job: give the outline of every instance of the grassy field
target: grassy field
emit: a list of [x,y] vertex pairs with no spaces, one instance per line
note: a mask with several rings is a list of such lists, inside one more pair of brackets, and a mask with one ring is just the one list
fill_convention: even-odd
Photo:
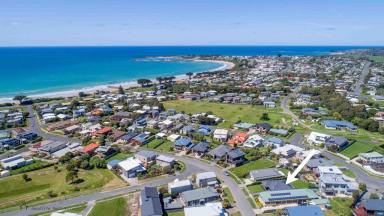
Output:
[[[282,113],[282,110],[278,108],[274,109],[268,109],[263,106],[241,105],[229,104],[215,103],[211,103],[204,101],[198,101],[177,100],[173,101],[168,101],[164,103],[165,109],[173,108],[180,112],[184,111],[186,113],[198,113],[211,111],[215,115],[219,116],[226,121],[217,126],[222,127],[229,128],[239,120],[244,122],[253,123],[268,122],[276,127],[284,126],[289,127],[291,126],[291,118],[287,115]],[[268,121],[259,120],[263,113],[268,113],[270,120]]]
[[331,206],[331,210],[326,212],[326,215],[329,216],[348,216],[352,215],[350,206],[352,203],[353,202],[351,198],[333,198],[331,199],[330,200]]
[[121,197],[117,198],[116,198],[109,200],[98,202],[95,205],[91,211],[89,215],[90,216],[106,216],[104,215],[113,216],[123,216],[127,215],[128,211],[127,210],[127,202],[125,198]]
[[64,167],[59,167],[60,172],[56,171],[53,167],[49,167],[37,171],[29,172],[28,175],[31,180],[26,182],[22,177],[22,174],[15,175],[0,179],[0,209],[18,205],[23,202],[30,203],[28,202],[39,201],[49,199],[48,192],[51,191],[54,196],[60,197],[102,188],[104,186],[109,186],[108,183],[114,183],[110,186],[120,186],[125,184],[107,169],[95,169],[87,171],[79,171],[79,178],[83,180],[83,182],[76,184],[69,184],[64,180],[67,172]]
[[260,160],[250,162],[245,164],[238,167],[231,168],[230,171],[232,172],[240,178],[244,178],[248,176],[248,175],[251,170],[267,168],[273,167],[276,165],[275,162],[272,161],[267,159],[258,159]]
[[107,162],[114,160],[123,160],[133,155],[132,153],[123,153],[121,152],[107,159]]
[[350,158],[356,157],[359,153],[362,153],[367,152],[373,150],[373,148],[377,145],[370,143],[356,142],[354,143],[346,148],[347,149],[342,150],[340,153]]
[[264,191],[265,191],[265,190],[261,184],[254,184],[256,185],[251,185],[247,186],[248,190],[252,193],[258,193]]
[[241,216],[241,213],[240,212],[237,212],[230,214],[230,216]]

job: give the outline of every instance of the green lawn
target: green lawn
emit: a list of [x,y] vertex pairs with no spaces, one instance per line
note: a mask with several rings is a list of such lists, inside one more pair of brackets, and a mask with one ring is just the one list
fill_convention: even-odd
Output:
[[[22,177],[22,174],[14,175],[0,179],[0,209],[2,209],[20,204],[22,202],[29,202],[45,200],[50,198],[47,193],[51,191],[59,197],[63,197],[65,195],[71,195],[75,193],[79,193],[91,190],[100,189],[108,183],[114,180],[114,185],[117,186],[123,185],[122,180],[118,179],[113,173],[105,169],[96,169],[85,171],[79,171],[79,178],[84,180],[83,182],[76,184],[69,184],[64,180],[67,172],[64,167],[59,167],[60,172],[57,172],[53,167],[45,168],[40,170],[29,172],[28,175],[31,180],[26,182]],[[79,191],[75,190],[79,189]]]
[[259,169],[275,167],[276,163],[270,160],[266,159],[258,159],[260,160],[250,162],[245,164],[238,167],[232,168],[229,170],[232,172],[240,178],[244,178],[248,176],[249,172],[252,170]]
[[104,215],[113,216],[123,216],[127,215],[127,202],[125,198],[121,197],[117,198],[116,198],[109,200],[98,202],[95,205],[91,211],[89,215],[90,216],[106,216]]
[[347,176],[352,178],[356,178],[356,174],[352,171],[348,169],[344,169],[343,171],[342,169],[343,174]]
[[241,213],[239,211],[231,214],[229,215],[231,216],[241,216]]
[[167,211],[166,214],[168,216],[184,216],[184,211],[182,210],[178,210],[180,211]]
[[332,213],[330,214],[326,214],[328,215],[347,216],[348,216],[352,215],[350,205],[351,205],[353,201],[352,198],[333,198],[331,199],[330,200],[331,208],[330,212]]
[[274,109],[268,109],[263,106],[241,105],[230,104],[216,103],[211,103],[204,101],[198,101],[176,100],[173,101],[168,101],[164,102],[165,109],[173,108],[180,112],[183,111],[186,113],[195,113],[206,112],[210,111],[214,113],[213,114],[225,119],[225,122],[219,124],[219,127],[229,128],[238,121],[242,121],[251,123],[255,123],[266,122],[259,119],[263,113],[268,113],[270,120],[266,121],[276,127],[282,126],[291,127],[291,118],[287,115],[283,113],[281,109],[278,108]]
[[252,193],[258,193],[264,191],[265,191],[265,190],[261,184],[253,184],[255,185],[251,185],[247,186],[248,190]]
[[340,153],[350,158],[356,157],[359,153],[362,153],[370,151],[375,147],[375,145],[371,143],[356,142],[354,143],[346,148],[347,149],[342,150]]
[[299,179],[300,180],[297,180],[291,183],[291,186],[297,189],[306,189],[314,187],[314,185],[313,184]]
[[156,150],[158,150],[168,152],[170,151],[170,147],[174,145],[173,144],[171,141],[165,141],[165,142],[156,148]]
[[230,190],[228,189],[230,188],[224,188],[223,190],[226,200],[227,198],[230,203],[235,203],[235,201]]
[[158,139],[153,139],[153,140],[146,144],[141,147],[143,147],[151,149],[154,149],[164,142],[164,140]]
[[123,160],[127,158],[132,156],[134,154],[132,153],[123,153],[121,152],[107,159],[107,162],[109,162],[113,160]]

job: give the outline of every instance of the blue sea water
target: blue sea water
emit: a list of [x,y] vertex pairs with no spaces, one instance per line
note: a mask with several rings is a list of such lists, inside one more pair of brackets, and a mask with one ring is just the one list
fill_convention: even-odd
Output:
[[219,63],[207,62],[175,61],[143,61],[138,59],[149,57],[191,55],[273,55],[326,55],[332,52],[362,48],[366,47],[296,46],[167,46],[156,46],[152,47],[34,47],[0,48],[0,97],[9,97],[18,94],[34,95],[43,93],[75,89],[98,85],[134,81],[140,78],[154,78],[160,76],[171,76],[182,75],[188,72],[199,72],[212,70],[221,66]]

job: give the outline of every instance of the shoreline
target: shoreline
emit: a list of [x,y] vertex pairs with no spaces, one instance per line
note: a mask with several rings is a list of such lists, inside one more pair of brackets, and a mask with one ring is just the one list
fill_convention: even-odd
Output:
[[[79,92],[83,92],[87,94],[93,93],[99,90],[108,90],[108,91],[117,89],[120,85],[124,88],[140,87],[141,86],[135,82],[137,81],[127,81],[123,82],[120,82],[112,84],[108,84],[98,85],[68,90],[57,91],[44,93],[27,95],[28,97],[33,99],[40,98],[44,98],[65,97],[63,98],[78,96]],[[232,69],[235,65],[234,63],[226,61],[216,60],[209,60],[193,59],[192,61],[198,61],[213,62],[222,64],[221,66],[211,70],[206,71],[196,72],[194,73],[209,72]],[[13,97],[0,97],[0,103],[14,103],[17,102],[13,100]],[[184,74],[180,75],[176,75],[176,82],[186,81],[188,78],[188,76]],[[154,82],[157,80],[154,78],[149,78]]]

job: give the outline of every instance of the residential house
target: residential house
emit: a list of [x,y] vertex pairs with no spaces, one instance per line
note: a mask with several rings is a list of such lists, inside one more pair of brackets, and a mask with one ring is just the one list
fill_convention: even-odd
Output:
[[157,155],[153,152],[145,150],[141,150],[135,154],[135,158],[139,159],[144,166],[144,167],[148,167],[150,164],[154,164],[156,161],[156,159]]
[[264,142],[264,138],[257,134],[253,134],[255,135],[252,135],[244,142],[243,147],[249,148],[253,148],[262,146]]
[[344,137],[340,136],[332,136],[328,138],[327,138],[325,142],[325,146],[329,149],[337,151],[340,151],[344,149],[349,145],[349,141]]
[[293,189],[291,185],[288,184],[287,185],[285,180],[278,180],[272,179],[274,180],[265,180],[261,181],[261,183],[263,187],[266,191],[273,191],[288,190]]
[[258,123],[260,124],[256,124],[255,127],[255,128],[259,133],[266,134],[269,132],[272,127],[269,123]]
[[216,186],[218,183],[216,174],[213,172],[202,172],[204,173],[200,173],[196,174],[196,183],[199,187]]
[[156,187],[145,187],[141,190],[140,197],[140,215],[143,216],[162,216],[164,215],[162,205],[160,200],[160,196],[158,192]]
[[294,145],[288,144],[274,149],[273,148],[272,153],[273,153],[277,155],[282,155],[284,157],[288,158],[296,156],[297,153],[304,151],[304,149],[300,147]]
[[128,178],[132,178],[136,177],[139,173],[142,173],[146,171],[145,167],[142,165],[141,161],[132,157],[130,157],[118,163],[118,167],[121,169],[122,175],[123,177]]
[[284,177],[284,174],[276,168],[267,168],[263,169],[251,170],[249,174],[250,175],[250,179],[255,182],[258,181],[269,180],[276,179],[280,179]]
[[361,160],[363,164],[372,165],[380,165],[384,164],[384,156],[381,154],[377,152],[371,152],[367,153],[361,153],[359,154],[360,160]]
[[178,139],[174,142],[174,146],[175,150],[180,151],[189,151],[193,146],[193,144],[190,138],[186,137],[182,137]]
[[319,188],[320,192],[324,194],[329,196],[348,195],[352,195],[352,193],[358,190],[358,185],[356,182],[346,178],[345,177],[338,167],[334,166],[319,166],[318,169],[320,174],[319,181]]
[[280,147],[284,145],[284,140],[281,139],[276,137],[271,137],[267,139],[266,144],[268,146],[272,146],[270,147],[276,148]]
[[184,208],[184,216],[194,216],[198,215],[203,216],[229,216],[229,213],[223,208],[221,203],[219,202],[215,202],[217,203],[207,203],[203,206],[189,207]]
[[95,143],[90,143],[92,144],[89,144],[83,147],[82,152],[86,154],[93,155],[98,147],[99,147],[99,144]]
[[168,183],[168,193],[174,195],[176,195],[185,191],[192,190],[193,188],[193,186],[190,180],[182,180],[176,179],[173,181]]
[[304,206],[287,207],[286,209],[286,212],[287,216],[324,216],[324,215],[320,207],[315,205],[306,205]]
[[313,190],[309,189],[291,189],[291,190],[269,191],[260,192],[258,198],[258,199],[264,207],[265,206],[276,206],[284,204],[306,204],[310,202],[312,200],[318,199],[319,197]]
[[50,143],[43,146],[38,150],[41,152],[48,153],[50,155],[58,151],[67,147],[67,143],[58,141],[56,142]]
[[162,155],[160,155],[156,157],[156,164],[157,164],[162,167],[164,167],[162,168],[168,167],[172,168],[176,162],[174,158]]
[[213,138],[216,140],[223,142],[225,142],[228,138],[229,134],[228,130],[224,129],[215,129],[213,134]]
[[384,215],[384,199],[368,199],[361,202],[361,203],[358,207],[353,209],[352,212],[354,216],[379,216]]
[[347,129],[352,131],[356,131],[358,128],[358,127],[349,122],[345,121],[335,120],[323,120],[321,123],[325,128],[330,129],[338,129],[336,130]]
[[232,138],[227,141],[228,145],[233,146],[231,147],[236,147],[237,145],[242,144],[248,139],[248,134],[244,132],[237,132]]
[[149,133],[142,133],[138,135],[131,139],[132,146],[133,145],[139,145],[137,146],[143,145],[147,143],[151,140],[153,139],[153,135],[152,137]]
[[20,154],[11,157],[0,160],[0,163],[3,169],[8,170],[19,168],[25,166],[34,162],[35,161],[31,158],[32,159],[27,159],[21,155]]
[[324,144],[327,139],[331,137],[331,136],[326,134],[315,132],[311,132],[307,139],[307,142],[310,144],[315,145],[319,145]]
[[196,156],[200,157],[204,155],[208,152],[210,144],[210,142],[205,141],[201,141],[203,142],[200,142],[195,145],[191,148],[191,152]]
[[183,192],[180,194],[180,198],[184,206],[188,207],[195,206],[200,206],[210,202],[214,202],[220,199],[220,195],[213,188],[209,187],[203,187],[205,188],[200,188]]

